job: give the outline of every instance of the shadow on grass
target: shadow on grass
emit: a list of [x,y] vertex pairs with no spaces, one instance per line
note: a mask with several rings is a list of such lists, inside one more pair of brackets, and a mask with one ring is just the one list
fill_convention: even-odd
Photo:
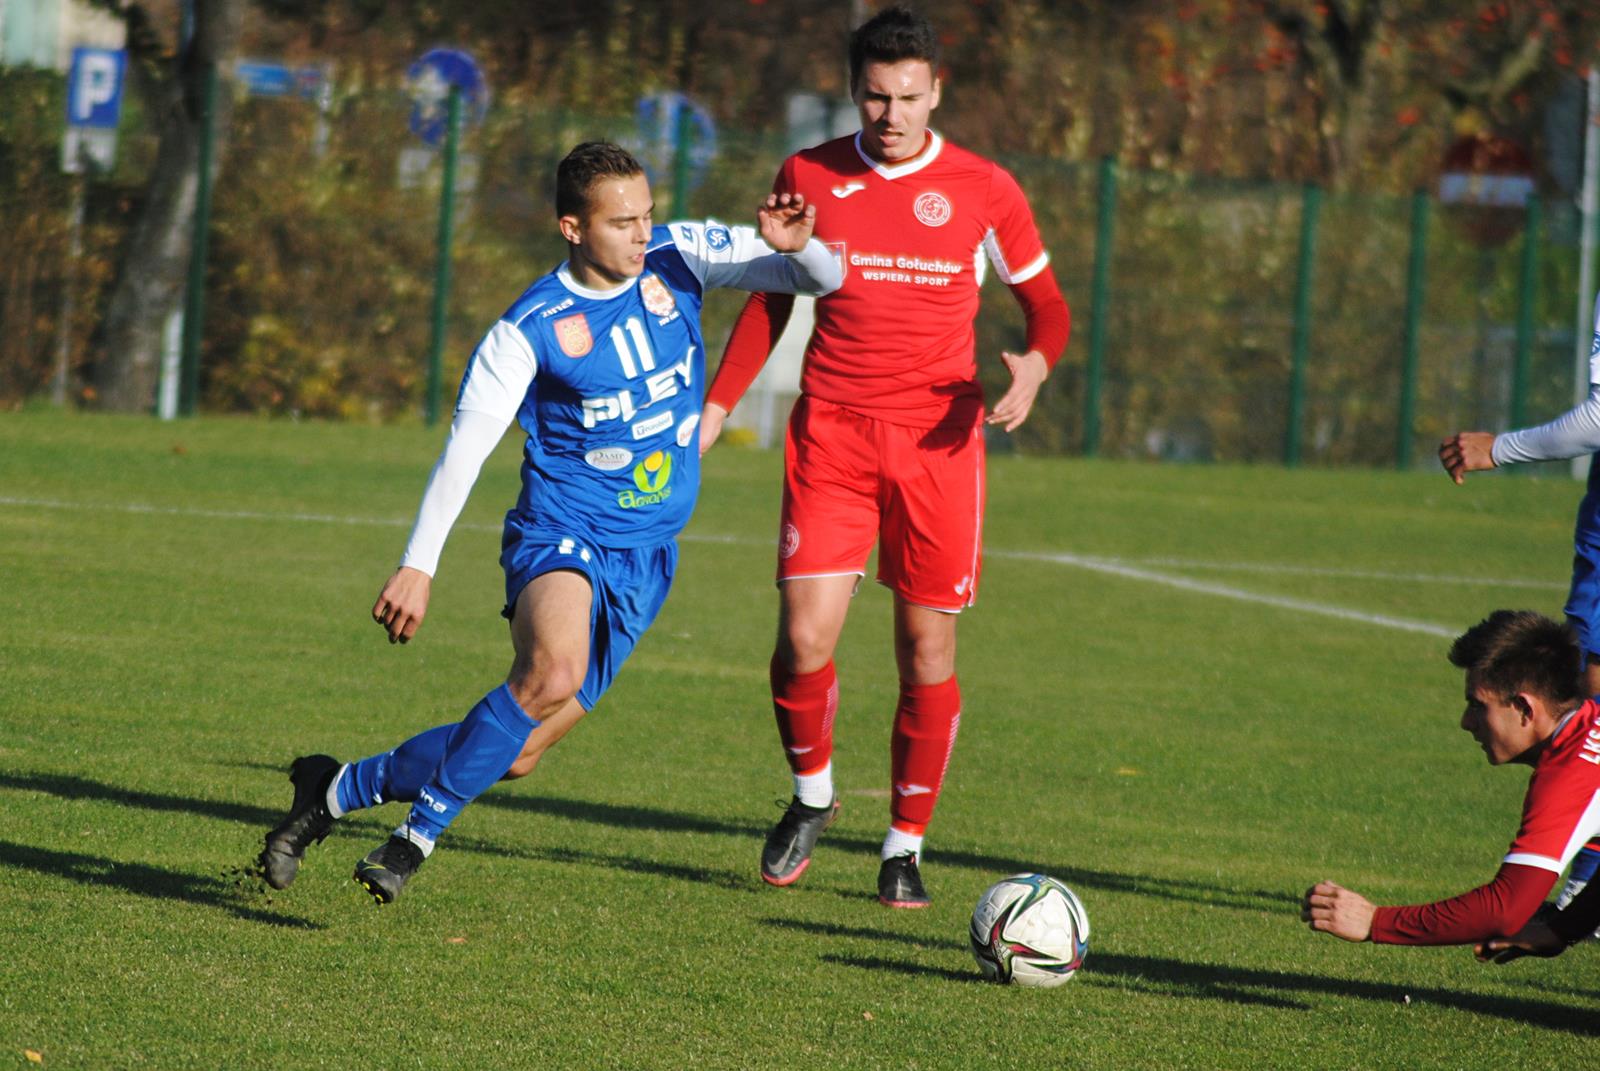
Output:
[[759,920],[762,924],[779,929],[789,929],[820,936],[879,941],[903,944],[922,949],[966,950],[967,944],[945,939],[930,939],[914,934],[899,933],[876,928],[850,926],[828,923],[821,923],[782,917],[768,917]]
[[1311,974],[1199,964],[1163,958],[1091,953],[1081,976],[1123,988],[1176,996],[1309,1009],[1311,1005],[1292,999],[1290,994],[1339,996],[1402,1005],[1408,996],[1412,1004],[1427,1004],[1590,1037],[1600,1036],[1600,1016],[1592,1009],[1513,997],[1373,982]]
[[[161,813],[181,812],[262,827],[274,825],[282,818],[283,810],[263,808],[249,805],[140,791],[70,775],[0,772],[0,788],[40,792],[63,799],[99,801]],[[291,794],[284,792],[286,805]]]
[[978,972],[975,965],[971,971],[959,971],[911,961],[872,957],[846,956],[831,954],[825,954],[818,957],[823,962],[872,971],[894,973],[922,978],[939,978],[949,981],[968,984],[973,983],[988,984]]
[[[242,804],[133,790],[74,776],[0,773],[0,787],[45,793],[63,799],[105,802],[161,813],[183,813],[242,824],[264,833],[282,818],[284,811]],[[450,851],[574,865],[584,865],[648,874],[734,889],[754,890],[751,877],[727,871],[568,848],[520,849],[468,835],[452,835],[447,843]],[[375,816],[341,820],[336,829],[381,840],[393,826]],[[258,851],[261,841],[253,839],[250,852]]]
[[[1299,893],[1273,890],[1230,890],[1200,882],[1103,871],[934,845],[926,855],[930,866],[957,866],[999,876],[1022,872],[1048,873],[1072,886],[1245,910],[1298,910]],[[616,827],[667,832],[695,832],[755,839],[763,838],[769,826],[636,805],[619,805],[580,800],[516,794],[488,794],[473,804]],[[839,849],[877,856],[881,847],[880,840],[842,833],[835,829],[824,836],[824,850]]]
[[543,848],[509,851],[502,853],[521,859],[573,865],[592,866],[717,886],[727,890],[751,893],[757,892],[756,882],[747,875],[726,870],[669,863],[636,857],[564,848]]
[[[1194,881],[1088,869],[1069,865],[937,846],[927,854],[930,865],[960,867],[995,876],[1021,872],[1044,872],[1076,887],[1243,910],[1294,910],[1298,904],[1298,894],[1268,890],[1233,890]],[[558,818],[612,828],[719,835],[759,841],[769,826],[763,822],[732,821],[711,816],[639,805],[624,805],[556,797],[490,792],[474,802],[473,806]],[[283,809],[141,791],[70,775],[0,772],[0,788],[42,792],[63,799],[102,801],[157,812],[181,812],[243,824],[264,831],[282,819]],[[740,888],[752,883],[742,874],[649,862],[625,857],[572,852],[558,861],[578,862],[586,858],[594,864]],[[877,839],[834,831],[824,839],[824,851],[844,850],[876,857],[881,845]],[[556,854],[530,854],[469,837],[451,836],[451,849],[534,859],[556,859]],[[381,837],[389,826],[375,816],[342,820],[338,828]]]
[[254,908],[240,902],[229,883],[221,878],[206,877],[143,864],[121,862],[105,857],[69,852],[63,852],[0,841],[0,866],[70,879],[91,886],[107,886],[149,898],[174,900],[221,909],[242,919],[274,926],[321,930],[321,925],[303,919]]
[[[183,813],[252,827],[262,834],[282,820],[292,795],[286,789],[283,793],[286,808],[268,808],[217,800],[141,791],[70,775],[11,773],[0,772],[0,788],[41,792],[61,799],[112,803],[120,807],[133,807],[159,813]],[[339,828],[353,830],[363,834],[380,835],[393,827],[375,818],[349,818]],[[251,852],[260,848],[258,840]]]

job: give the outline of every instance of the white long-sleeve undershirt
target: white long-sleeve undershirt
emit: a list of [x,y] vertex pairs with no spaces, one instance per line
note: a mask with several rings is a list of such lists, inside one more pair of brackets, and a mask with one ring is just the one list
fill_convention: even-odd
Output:
[[1588,396],[1567,412],[1545,424],[1496,435],[1491,448],[1491,457],[1496,466],[1515,463],[1569,459],[1600,451],[1600,295],[1596,295],[1594,312],[1595,335],[1590,350],[1590,384]]
[[1492,445],[1492,459],[1497,466],[1514,463],[1568,459],[1600,451],[1600,383],[1591,383],[1588,396],[1575,407],[1551,421],[1535,427],[1498,434]]
[[493,415],[472,410],[463,410],[456,413],[446,442],[427,482],[412,531],[400,564],[433,576],[448,535],[464,506],[484,463],[499,442],[510,422]]

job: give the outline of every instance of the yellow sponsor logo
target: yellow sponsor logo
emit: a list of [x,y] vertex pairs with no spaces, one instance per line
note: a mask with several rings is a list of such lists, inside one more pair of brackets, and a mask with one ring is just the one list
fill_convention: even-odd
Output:
[[618,505],[626,510],[658,504],[670,496],[671,490],[669,485],[672,468],[671,457],[662,451],[656,451],[645,458],[633,470],[633,482],[639,493],[625,489],[617,495]]

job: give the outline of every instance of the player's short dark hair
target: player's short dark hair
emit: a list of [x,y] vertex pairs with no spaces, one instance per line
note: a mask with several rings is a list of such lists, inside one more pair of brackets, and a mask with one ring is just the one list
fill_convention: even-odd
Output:
[[862,70],[867,62],[894,63],[910,59],[927,61],[932,71],[937,75],[941,57],[940,41],[934,27],[926,17],[904,5],[895,5],[884,9],[865,22],[852,33],[849,44],[849,62],[850,84],[852,92],[858,84]]
[[1529,692],[1556,706],[1578,703],[1583,697],[1584,656],[1571,626],[1533,611],[1497,610],[1456,639],[1449,652],[1450,663],[1466,671],[1472,684],[1484,688],[1504,701],[1518,692]]
[[626,178],[645,173],[643,167],[633,155],[618,145],[608,142],[598,141],[582,143],[573,148],[558,165],[556,184],[556,211],[558,217],[584,215],[590,206],[592,188],[597,181],[609,177]]

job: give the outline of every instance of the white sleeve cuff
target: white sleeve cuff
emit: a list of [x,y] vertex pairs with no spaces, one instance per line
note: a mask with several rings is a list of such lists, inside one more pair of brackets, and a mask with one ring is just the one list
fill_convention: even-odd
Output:
[[449,436],[428,480],[411,534],[400,564],[433,576],[448,535],[465,504],[483,464],[498,443],[509,423],[498,416],[471,410],[456,412]]

